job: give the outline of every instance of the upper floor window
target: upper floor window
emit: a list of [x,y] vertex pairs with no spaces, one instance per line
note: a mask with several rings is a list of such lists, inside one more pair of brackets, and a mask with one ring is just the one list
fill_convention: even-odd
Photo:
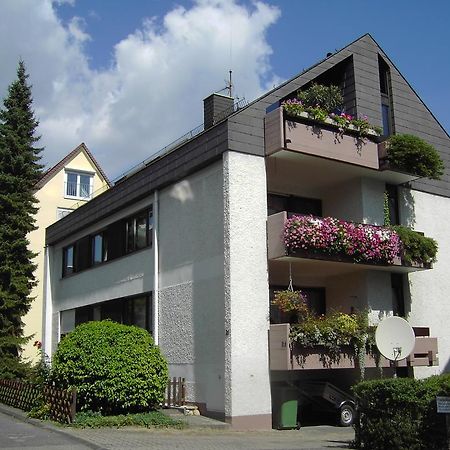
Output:
[[74,245],[66,246],[63,250],[63,276],[69,275],[69,274],[73,273],[74,269]]
[[95,234],[81,238],[63,250],[63,277],[99,264],[118,258],[132,252],[152,246],[153,240],[153,209],[151,204],[150,207],[124,219],[114,222]]
[[153,218],[152,207],[148,211],[144,211],[126,220],[126,251],[127,253],[144,248],[152,244],[152,238]]
[[102,262],[107,261],[108,257],[108,251],[107,242],[108,242],[106,234],[102,232],[97,234],[92,237],[91,245],[92,251],[92,265],[98,264]]
[[65,178],[64,193],[65,197],[77,199],[90,199],[92,195],[93,187],[93,174],[91,173],[71,171],[65,171]]
[[391,119],[391,114],[390,105],[388,104],[382,103],[381,107],[382,109],[382,120],[383,136],[389,136],[392,134]]
[[389,66],[383,59],[379,54],[378,57],[379,79],[380,86],[381,104],[382,121],[383,129],[383,136],[388,136],[394,133],[394,122],[392,114],[393,109],[392,100],[392,94],[391,83],[390,70]]

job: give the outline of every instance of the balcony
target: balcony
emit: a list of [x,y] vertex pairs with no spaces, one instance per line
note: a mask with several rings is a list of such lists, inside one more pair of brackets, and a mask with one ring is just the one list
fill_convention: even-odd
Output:
[[[351,369],[360,368],[360,364],[351,346],[344,346],[340,355],[336,358],[330,358],[327,349],[323,346],[317,346],[304,349],[290,339],[290,324],[271,324],[269,335],[269,356],[270,370],[293,370],[344,369]],[[409,357],[397,363],[398,367],[438,366],[438,353],[437,338],[429,337],[429,328],[414,328],[416,336],[415,346]],[[384,367],[390,367],[391,362],[377,353],[373,354],[367,353],[365,357],[365,368]]]
[[[408,250],[402,243],[399,237],[390,228],[371,225],[351,223],[332,218],[315,218],[311,216],[292,216],[285,211],[269,216],[267,225],[268,261],[285,260],[304,265],[301,270],[305,275],[309,273],[314,274],[318,269],[318,263],[322,273],[337,274],[350,268],[354,270],[362,269],[381,270],[404,273],[433,268],[431,261],[409,261],[405,256]],[[297,218],[298,224],[293,221]]]
[[386,153],[385,144],[376,142],[379,138],[370,136],[362,139],[350,130],[342,134],[335,127],[325,123],[317,123],[310,119],[299,117],[295,118],[287,117],[283,112],[283,108],[279,107],[265,116],[265,152],[267,157],[300,161],[302,165],[307,167],[316,172],[325,171],[334,177],[366,177],[381,180],[391,184],[401,184],[419,178],[415,175],[392,170],[386,162]]

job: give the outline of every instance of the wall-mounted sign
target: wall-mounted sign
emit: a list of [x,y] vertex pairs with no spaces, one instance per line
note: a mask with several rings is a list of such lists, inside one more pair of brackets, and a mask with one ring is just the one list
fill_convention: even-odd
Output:
[[437,409],[437,413],[439,413],[450,414],[450,397],[443,397],[437,396],[436,399]]

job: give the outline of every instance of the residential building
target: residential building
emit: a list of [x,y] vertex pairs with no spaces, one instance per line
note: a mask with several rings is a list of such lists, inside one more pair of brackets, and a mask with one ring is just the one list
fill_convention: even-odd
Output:
[[[195,137],[146,162],[142,169],[123,178],[115,186],[47,229],[46,248],[45,351],[51,354],[62,336],[83,321],[107,318],[148,328],[168,360],[171,376],[184,376],[188,382],[188,399],[199,404],[204,413],[225,419],[236,428],[270,428],[272,424],[272,396],[278,382],[301,383],[303,379],[327,379],[346,386],[359,377],[354,363],[330,368],[298,365],[290,353],[288,332],[284,326],[284,338],[271,326],[270,299],[273,288],[287,287],[291,273],[293,285],[306,290],[320,313],[336,309],[346,312],[368,309],[372,324],[394,313],[406,315],[411,324],[439,340],[439,366],[435,349],[425,361],[411,358],[409,372],[421,377],[450,370],[450,338],[446,321],[450,312],[446,296],[450,286],[447,268],[450,262],[447,224],[450,219],[449,136],[373,38],[367,34],[244,107],[233,107],[233,99],[215,94],[204,100],[205,130]],[[284,222],[289,212],[335,217],[342,220],[380,226],[384,224],[385,191],[399,221],[435,239],[439,245],[438,259],[432,268],[398,260],[387,263],[364,263],[318,256],[312,252],[289,252],[282,240]],[[351,134],[334,132],[324,125],[285,118],[281,103],[313,82],[340,86],[348,114],[367,115],[370,123],[384,128],[383,135],[411,133],[434,145],[448,166],[441,181],[423,179],[382,166],[382,139],[358,138]],[[377,369],[367,369],[368,376],[377,376]],[[386,375],[394,371],[386,367]]]
[[37,348],[33,347],[34,341],[42,341],[42,328],[44,261],[45,229],[50,225],[68,214],[108,188],[111,184],[105,174],[85,144],[81,143],[63,159],[44,173],[40,180],[35,185],[35,196],[39,202],[39,209],[35,217],[36,230],[29,234],[30,248],[37,255],[34,261],[37,266],[35,273],[37,284],[33,289],[31,295],[34,299],[29,312],[24,318],[24,335],[33,337],[24,349],[23,356],[32,360],[37,360]]

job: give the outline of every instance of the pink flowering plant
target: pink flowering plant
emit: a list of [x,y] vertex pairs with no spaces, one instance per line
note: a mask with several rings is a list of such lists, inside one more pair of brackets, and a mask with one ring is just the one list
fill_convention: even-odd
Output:
[[402,243],[397,233],[391,228],[343,221],[332,217],[317,218],[311,215],[296,215],[286,220],[284,230],[284,243],[289,251],[310,250],[317,251],[321,253],[349,256],[356,262],[393,263],[395,258],[401,255],[402,249]]

